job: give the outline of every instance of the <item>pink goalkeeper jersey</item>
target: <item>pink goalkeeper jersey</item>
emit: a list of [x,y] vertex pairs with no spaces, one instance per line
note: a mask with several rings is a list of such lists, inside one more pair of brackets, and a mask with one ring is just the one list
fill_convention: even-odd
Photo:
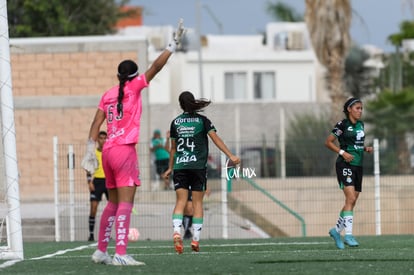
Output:
[[104,146],[107,149],[117,145],[132,144],[136,144],[139,138],[140,124],[140,119],[142,111],[142,103],[141,92],[148,84],[144,74],[142,74],[125,83],[124,90],[124,97],[122,101],[123,107],[123,114],[121,117],[117,111],[118,96],[119,90],[119,85],[112,88],[105,92],[100,101],[98,108],[105,112],[106,116],[108,138]]

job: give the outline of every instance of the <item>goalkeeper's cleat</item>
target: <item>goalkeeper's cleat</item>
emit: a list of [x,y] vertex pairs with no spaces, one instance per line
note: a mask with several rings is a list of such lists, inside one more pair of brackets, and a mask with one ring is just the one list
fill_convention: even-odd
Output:
[[183,252],[183,242],[180,234],[178,233],[174,233],[173,238],[173,239],[175,250],[177,253],[178,254],[182,254]]
[[112,264],[112,260],[108,253],[107,252],[103,252],[98,249],[93,253],[92,257],[92,261],[95,263],[99,263],[102,264],[111,265]]
[[344,239],[344,243],[347,245],[351,247],[358,247],[359,245],[359,244],[355,239],[353,235],[345,235]]
[[343,249],[345,248],[344,244],[341,239],[341,235],[337,232],[335,228],[332,228],[329,232],[329,234],[334,240],[337,248],[339,249]]
[[113,265],[122,266],[120,265],[134,266],[145,265],[145,263],[143,262],[137,261],[134,259],[129,255],[123,255],[115,254],[113,258],[112,263]]
[[197,252],[198,254],[199,250],[199,243],[198,241],[194,241],[194,239],[191,243],[191,248],[193,252]]

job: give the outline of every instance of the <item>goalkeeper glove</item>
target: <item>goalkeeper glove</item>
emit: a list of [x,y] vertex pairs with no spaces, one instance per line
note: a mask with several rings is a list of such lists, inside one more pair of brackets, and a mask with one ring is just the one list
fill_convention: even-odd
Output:
[[98,161],[95,154],[96,146],[95,141],[94,141],[91,139],[89,139],[87,143],[87,149],[84,158],[82,159],[81,166],[88,172],[92,174],[93,174],[98,167]]
[[174,31],[173,35],[173,39],[168,45],[166,49],[171,52],[175,52],[176,48],[180,46],[182,38],[185,33],[186,29],[183,26],[183,19],[181,18],[178,23],[177,29]]

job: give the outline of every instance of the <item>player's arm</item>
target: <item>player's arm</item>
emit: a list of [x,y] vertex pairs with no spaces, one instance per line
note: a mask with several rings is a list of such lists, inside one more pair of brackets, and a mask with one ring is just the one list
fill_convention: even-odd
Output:
[[89,139],[94,140],[92,141],[97,141],[99,133],[100,128],[105,119],[105,114],[103,110],[99,109],[96,110],[95,116],[90,128],[89,135]]
[[170,156],[169,161],[169,165],[167,170],[163,173],[162,177],[168,179],[173,170],[174,161],[174,157],[176,152],[176,143],[175,139],[171,139],[171,150],[169,150]]
[[87,182],[89,185],[92,181],[92,177],[91,173],[87,172],[86,171]]
[[155,148],[152,142],[152,140],[150,146],[150,151],[153,152],[155,151]]
[[145,72],[145,76],[148,83],[152,80],[159,71],[161,71],[161,70],[167,62],[172,53],[172,52],[166,49],[165,49],[152,64],[149,69]]
[[217,147],[219,149],[235,164],[239,164],[240,162],[240,158],[232,154],[232,153],[225,144],[222,140],[213,129],[207,133],[213,142]]
[[165,144],[164,145],[164,149],[169,152],[171,148],[170,135],[170,131],[167,131],[166,136]]
[[145,76],[148,83],[152,80],[155,76],[164,66],[167,62],[170,56],[175,52],[176,48],[180,45],[182,37],[184,34],[185,30],[183,26],[183,21],[184,20],[180,19],[178,26],[173,35],[173,38],[166,48],[156,59],[145,73]]
[[96,158],[95,149],[96,151],[96,142],[98,138],[100,126],[101,126],[105,119],[105,114],[102,110],[98,109],[96,113],[93,121],[90,128],[89,132],[89,136],[86,147],[86,151],[85,155],[82,160],[81,165],[86,171],[93,174],[98,167],[98,161]]
[[325,141],[325,146],[332,151],[338,154],[339,154],[340,150],[340,148],[335,144],[336,138],[336,136],[332,134],[329,134]]
[[93,191],[94,190],[93,179],[92,174],[89,172],[86,173],[86,174],[88,186],[90,191]]
[[348,153],[345,151],[341,149],[335,143],[336,137],[333,133],[329,134],[325,141],[325,146],[332,151],[342,156],[346,162],[349,162],[353,160],[353,155]]

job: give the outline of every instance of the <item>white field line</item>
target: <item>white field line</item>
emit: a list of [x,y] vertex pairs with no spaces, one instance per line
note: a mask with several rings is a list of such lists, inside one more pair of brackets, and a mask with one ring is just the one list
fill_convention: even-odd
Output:
[[[202,247],[223,247],[262,246],[272,246],[301,245],[312,245],[331,244],[331,242],[268,242],[266,243],[245,243],[223,244],[207,244]],[[69,252],[82,250],[98,246],[94,243],[95,244],[85,245],[69,249],[61,250],[57,251],[54,253],[28,259],[26,260],[40,260],[54,257],[63,255]],[[202,252],[199,254],[209,254],[213,253],[218,254],[229,254],[252,253],[267,253],[276,252],[273,250],[269,251],[241,252]],[[7,267],[11,266],[20,261],[21,260],[11,260],[5,262],[0,265],[0,270]],[[172,246],[139,246],[139,249],[168,248],[172,248]],[[148,254],[144,253],[134,254],[137,255],[171,255],[177,253],[170,253],[154,253]],[[316,251],[321,251],[320,249]]]
[[[333,242],[269,242],[267,243],[244,243],[224,244],[204,244],[201,246],[206,247],[234,247],[253,246],[276,246],[297,245],[317,245],[330,244]],[[139,246],[139,248],[168,248],[173,246]]]
[[[48,254],[43,256],[31,258],[27,260],[39,260],[49,258],[51,258],[58,255],[62,255],[68,253],[66,252],[78,251],[98,245],[96,243],[95,244],[80,246],[75,248],[63,250],[58,251],[52,254]],[[9,260],[11,261],[7,261],[0,265],[0,270],[3,268],[11,266],[18,262],[23,261],[21,260]]]
[[18,262],[23,261],[21,260],[11,260],[7,261],[1,264],[0,267],[0,272],[2,268],[5,268],[13,265]]
[[78,251],[95,246],[97,245],[95,244],[90,244],[92,245],[88,245],[80,246],[75,248],[62,250],[56,252],[52,254],[48,254],[40,257],[37,257],[29,259],[30,260],[38,260],[42,259],[51,258],[58,255],[62,255],[68,253],[66,252]]

